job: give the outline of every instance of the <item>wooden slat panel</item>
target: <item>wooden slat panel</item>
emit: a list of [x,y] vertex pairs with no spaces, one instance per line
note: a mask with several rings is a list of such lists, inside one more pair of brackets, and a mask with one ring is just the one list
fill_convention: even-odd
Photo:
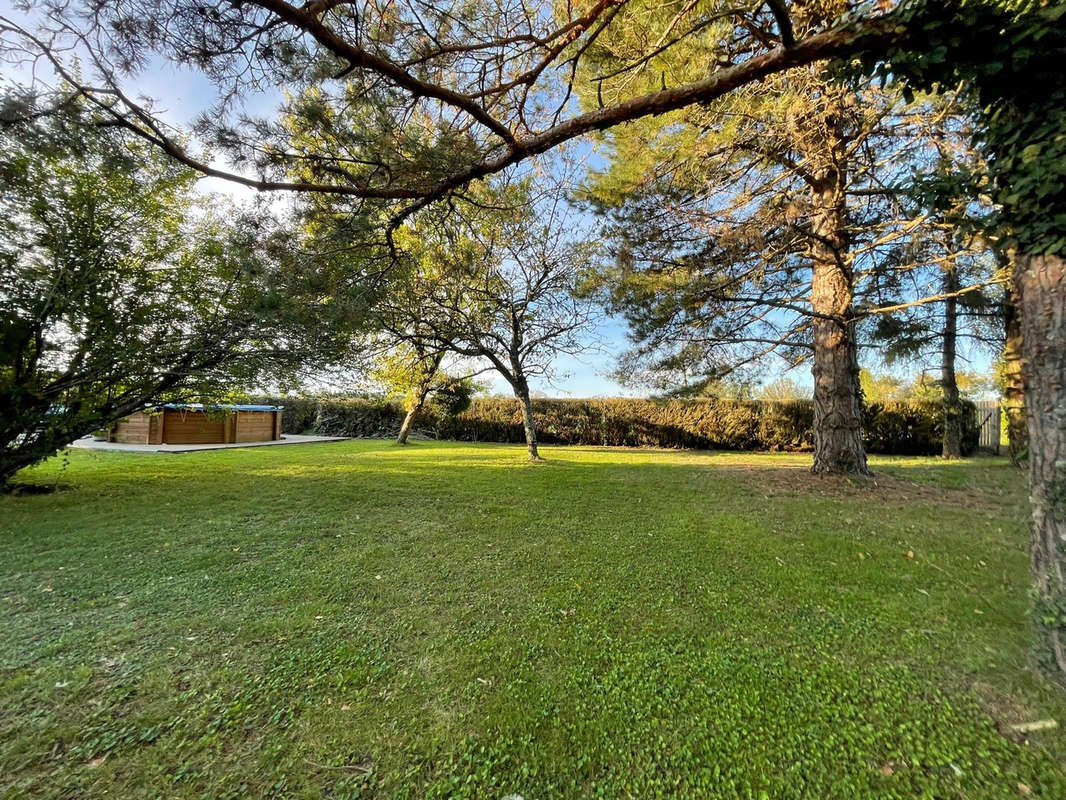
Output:
[[187,411],[179,409],[167,409],[164,427],[164,442],[174,444],[196,444],[219,443],[224,442],[225,417],[213,415],[209,416],[201,411]]
[[225,416],[209,415],[199,411],[175,409],[166,409],[162,414],[151,414],[137,413],[117,424],[113,440],[117,442],[144,444],[148,443],[193,444],[268,441],[280,438],[280,412],[262,411],[231,413]]
[[273,438],[274,425],[273,412],[265,411],[240,411],[239,418],[236,442],[268,441]]
[[162,438],[164,414],[158,413],[149,416],[149,428],[147,440],[149,444],[162,444]]
[[150,430],[150,419],[145,413],[138,412],[123,420],[118,423],[112,441],[123,443],[147,444]]

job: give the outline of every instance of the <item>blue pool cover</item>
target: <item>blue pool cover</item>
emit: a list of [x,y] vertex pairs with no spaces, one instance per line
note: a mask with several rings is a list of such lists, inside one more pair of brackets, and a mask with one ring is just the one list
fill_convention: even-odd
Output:
[[[283,410],[284,406],[243,404],[230,405],[222,404],[206,406],[207,410],[215,411],[220,410],[245,411],[279,411]],[[164,408],[197,411],[201,411],[205,410],[204,404],[194,403],[190,404],[169,403],[153,407],[157,410]]]

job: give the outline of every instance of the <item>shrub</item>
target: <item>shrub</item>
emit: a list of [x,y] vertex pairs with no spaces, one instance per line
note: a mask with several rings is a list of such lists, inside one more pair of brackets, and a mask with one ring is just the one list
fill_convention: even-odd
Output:
[[[674,399],[599,398],[593,399],[543,399],[533,401],[539,441],[550,444],[796,451],[810,450],[812,443],[813,407],[810,401],[759,402],[722,399]],[[375,438],[396,436],[405,413],[399,403],[375,399],[343,397],[261,398],[284,407],[283,432]],[[943,424],[941,407],[937,402],[869,404],[864,413],[864,437],[869,453],[912,455],[934,455],[940,453]],[[510,398],[477,398],[464,411],[453,415],[440,405],[429,405],[415,419],[415,428],[438,438],[463,441],[517,443],[525,441],[518,402]],[[964,417],[963,453],[968,456],[976,450],[978,435],[975,405],[967,402]]]
[[[873,453],[911,455],[937,455],[941,453],[944,421],[941,403],[934,401],[874,403],[867,406],[864,415],[864,436],[868,451]],[[979,439],[979,431],[976,415],[976,406],[970,402],[964,402],[962,444],[962,455],[970,455],[976,451]]]
[[468,409],[473,401],[474,395],[479,388],[471,378],[450,379],[433,393],[431,403],[436,406],[447,416],[454,416]]

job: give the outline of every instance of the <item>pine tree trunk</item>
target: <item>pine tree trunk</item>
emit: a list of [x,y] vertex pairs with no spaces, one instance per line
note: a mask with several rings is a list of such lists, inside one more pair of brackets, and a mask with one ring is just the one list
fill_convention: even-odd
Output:
[[1031,565],[1037,588],[1035,616],[1042,635],[1041,648],[1044,663],[1061,679],[1066,680],[1066,261],[1057,256],[1017,256],[1014,273],[1022,337],[1023,370],[1029,447],[1030,489],[1032,512]]
[[814,457],[812,472],[819,474],[868,474],[866,455],[862,442],[861,405],[855,324],[852,318],[852,275],[847,261],[845,177],[840,169],[825,170],[825,176],[812,191],[812,280],[811,303],[814,314],[813,327],[814,429]]
[[[957,297],[948,296],[944,302],[944,327],[942,337],[942,353],[941,378],[944,425],[942,448],[942,457],[949,459],[961,458],[962,422],[962,410],[956,374],[957,322]],[[944,272],[943,293],[949,295],[959,290],[959,281],[957,268],[953,265]]]
[[531,399],[528,385],[523,377],[519,377],[519,383],[515,387],[515,395],[520,401],[523,425],[529,458],[532,461],[540,461]]
[[1012,280],[1004,311],[1005,333],[1005,343],[1003,355],[1005,384],[1004,389],[1003,404],[1008,440],[1008,453],[1012,464],[1019,467],[1027,457],[1028,445],[1028,434],[1025,413],[1025,396],[1023,370],[1022,334],[1020,316],[1018,312],[1018,296]]

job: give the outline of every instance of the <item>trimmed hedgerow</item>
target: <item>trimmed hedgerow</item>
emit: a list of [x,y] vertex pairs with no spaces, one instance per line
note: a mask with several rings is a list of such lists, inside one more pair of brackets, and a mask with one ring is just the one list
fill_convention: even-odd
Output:
[[[940,453],[943,434],[943,411],[940,403],[933,401],[907,403],[876,403],[866,406],[864,416],[864,437],[868,451],[876,453],[911,455],[931,455]],[[976,451],[979,439],[979,430],[976,418],[976,407],[973,403],[965,402],[962,417],[963,422],[962,455],[969,455]]]
[[[808,450],[812,443],[813,409],[811,401],[757,402],[712,398],[659,400],[630,398],[533,400],[539,441],[551,444],[788,451]],[[314,432],[325,435],[377,438],[396,436],[405,413],[399,404],[377,399],[339,397],[270,399],[284,406],[283,425],[286,433]],[[864,436],[869,453],[932,455],[940,452],[943,426],[941,406],[936,402],[868,404],[864,416]],[[477,398],[465,412],[453,416],[431,404],[416,419],[415,428],[437,438],[476,442],[521,443],[524,439],[519,406],[512,398]],[[968,402],[964,416],[963,453],[975,452],[978,439],[975,407]]]

